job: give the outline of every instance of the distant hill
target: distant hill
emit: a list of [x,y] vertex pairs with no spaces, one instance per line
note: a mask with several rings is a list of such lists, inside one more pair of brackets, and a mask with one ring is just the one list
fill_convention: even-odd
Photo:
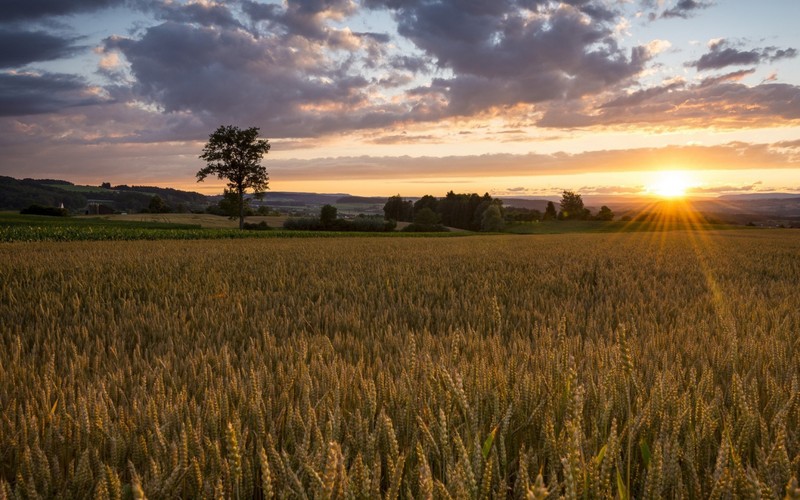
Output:
[[[222,195],[208,196],[198,193],[154,186],[103,185],[99,186],[77,185],[65,180],[49,179],[18,179],[0,175],[0,210],[20,210],[34,204],[57,207],[61,205],[73,212],[78,212],[86,207],[90,200],[98,201],[119,212],[138,212],[147,207],[154,195],[158,195],[173,211],[201,211],[220,200]],[[754,223],[761,225],[800,225],[800,195],[787,193],[748,193],[722,196],[718,198],[692,198],[687,201],[697,211],[712,219],[739,224]],[[321,206],[328,204],[338,206],[341,215],[350,216],[362,213],[380,215],[388,198],[381,196],[355,196],[345,193],[326,193],[267,191],[262,200],[251,202],[255,207],[263,205],[290,215],[318,215]],[[625,215],[634,216],[644,211],[653,212],[663,202],[646,196],[584,196],[585,205],[595,213],[601,205],[607,205],[620,217]],[[528,198],[524,197],[501,197],[504,206],[532,209],[544,211],[548,202],[553,201],[558,209],[559,197]],[[412,196],[406,200],[416,201]]]
[[62,188],[73,185],[65,181],[44,180],[38,181],[31,179],[24,179],[20,180],[10,177],[0,176],[0,210],[20,210],[34,204],[45,206],[59,206],[62,202],[67,209],[77,210],[87,205],[86,197],[80,193],[66,190]]
[[347,195],[337,199],[336,202],[340,204],[355,204],[374,205],[376,204],[385,205],[389,197],[379,197],[381,196],[371,197],[357,196]]
[[513,207],[531,209],[535,209],[543,212],[546,208],[548,202],[554,201],[558,209],[558,200],[551,200],[544,198],[539,199],[517,198],[509,198],[499,197],[503,201],[503,205],[507,207]]
[[0,210],[20,210],[34,204],[46,206],[58,206],[62,205],[72,211],[79,211],[86,207],[90,200],[97,200],[117,211],[137,212],[148,206],[153,196],[158,195],[172,209],[196,210],[205,208],[209,203],[208,197],[198,193],[151,186],[131,186],[123,185],[111,187],[76,185],[68,181],[49,179],[18,179],[0,176]]
[[717,200],[735,201],[748,200],[768,200],[800,198],[799,194],[772,192],[774,193],[749,193],[739,194],[723,195],[717,198]]

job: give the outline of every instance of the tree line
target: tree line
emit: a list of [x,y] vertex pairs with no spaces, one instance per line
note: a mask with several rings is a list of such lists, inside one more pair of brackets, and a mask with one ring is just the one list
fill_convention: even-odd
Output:
[[499,231],[503,229],[502,200],[491,197],[488,193],[481,196],[476,193],[467,194],[450,191],[442,198],[437,198],[431,195],[426,195],[414,202],[402,198],[399,194],[389,198],[383,208],[385,219],[412,223],[412,227],[421,231],[441,230],[444,226],[476,231]]
[[502,199],[494,198],[487,193],[482,196],[475,193],[469,194],[456,194],[451,190],[442,199],[428,194],[415,201],[405,199],[398,194],[389,198],[383,208],[385,219],[403,222],[411,222],[413,226],[419,226],[420,230],[435,230],[439,225],[475,231],[501,231],[507,222],[522,222],[552,220],[593,220],[608,221],[613,220],[614,214],[605,204],[594,216],[584,205],[581,195],[569,190],[563,190],[558,210],[552,201],[548,201],[544,213],[538,210],[518,207],[504,207]]

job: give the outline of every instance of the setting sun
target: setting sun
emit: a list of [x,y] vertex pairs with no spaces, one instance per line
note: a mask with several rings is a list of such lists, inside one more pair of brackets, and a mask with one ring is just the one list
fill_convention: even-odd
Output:
[[666,198],[678,198],[686,196],[686,191],[693,185],[692,180],[687,172],[683,171],[662,171],[658,172],[652,182],[648,186],[648,192],[655,195]]

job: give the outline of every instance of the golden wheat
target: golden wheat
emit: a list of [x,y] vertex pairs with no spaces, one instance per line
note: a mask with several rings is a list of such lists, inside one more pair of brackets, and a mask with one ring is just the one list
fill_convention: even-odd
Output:
[[800,233],[785,231],[674,232],[647,234],[468,237],[456,239],[367,239],[30,243],[0,244],[0,498],[64,497],[141,498],[284,498],[289,497],[364,498],[665,498],[798,497],[800,469]]

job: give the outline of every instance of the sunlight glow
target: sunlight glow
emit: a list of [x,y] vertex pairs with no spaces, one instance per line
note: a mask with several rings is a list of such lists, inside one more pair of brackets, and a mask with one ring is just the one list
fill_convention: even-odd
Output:
[[690,176],[686,171],[674,170],[657,171],[655,177],[647,187],[648,193],[665,198],[680,198],[685,196],[688,189],[694,185],[693,181]]

